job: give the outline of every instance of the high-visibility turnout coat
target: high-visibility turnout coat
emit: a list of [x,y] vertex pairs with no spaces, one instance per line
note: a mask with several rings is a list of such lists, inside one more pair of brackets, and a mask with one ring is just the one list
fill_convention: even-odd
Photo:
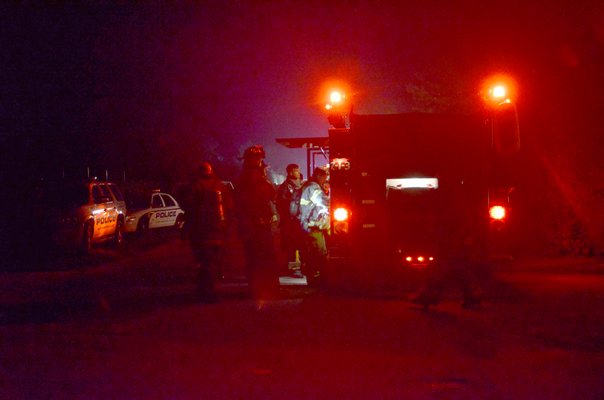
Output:
[[300,201],[300,209],[299,213],[300,225],[305,232],[310,232],[314,230],[325,230],[329,229],[329,199],[320,185],[316,181],[310,180],[303,185]]

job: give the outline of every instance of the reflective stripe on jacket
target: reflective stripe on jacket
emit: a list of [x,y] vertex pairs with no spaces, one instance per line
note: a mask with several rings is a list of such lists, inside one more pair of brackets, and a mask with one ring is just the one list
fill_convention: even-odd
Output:
[[309,181],[303,186],[300,201],[300,213],[299,217],[301,226],[306,232],[310,232],[314,228],[325,230],[329,228],[329,201],[327,196],[319,184],[313,181]]

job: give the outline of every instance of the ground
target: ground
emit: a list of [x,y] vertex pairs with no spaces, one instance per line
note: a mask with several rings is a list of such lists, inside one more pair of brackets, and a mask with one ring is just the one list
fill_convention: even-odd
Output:
[[[443,303],[426,311],[409,302],[410,294],[375,296],[317,294],[290,287],[279,300],[257,301],[247,295],[245,285],[231,284],[221,288],[221,302],[209,306],[195,302],[188,256],[181,242],[168,241],[157,248],[78,270],[29,274],[13,273],[0,275],[4,308],[0,336],[0,397],[15,399],[59,398],[64,399],[187,399],[191,398],[232,399],[408,398],[415,399],[604,399],[604,266],[597,260],[543,260],[500,268],[481,309],[463,310],[459,305],[459,295],[452,291]],[[41,296],[38,302],[27,301],[15,295],[40,286],[48,290],[28,292]]]

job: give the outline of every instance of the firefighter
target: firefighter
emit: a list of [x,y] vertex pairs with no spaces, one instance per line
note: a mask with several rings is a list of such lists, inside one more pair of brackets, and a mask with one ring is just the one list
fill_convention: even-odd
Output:
[[199,166],[195,179],[191,183],[185,201],[185,207],[186,225],[191,248],[195,259],[199,266],[198,285],[198,293],[202,301],[212,303],[217,301],[215,286],[215,279],[222,276],[221,264],[226,238],[226,232],[225,209],[223,201],[223,193],[224,189],[222,183],[214,174],[212,164],[205,162]]
[[281,249],[284,254],[283,264],[287,267],[285,271],[287,275],[302,278],[301,272],[294,267],[292,269],[289,265],[296,265],[299,257],[299,252],[302,246],[302,240],[303,236],[298,219],[300,194],[301,196],[302,182],[299,165],[295,164],[289,164],[286,168],[287,176],[285,180],[277,189],[277,197],[276,204],[280,222],[279,226],[280,228]]
[[278,220],[275,204],[275,188],[269,181],[266,174],[265,153],[262,146],[255,145],[246,149],[243,156],[243,168],[238,183],[235,188],[235,210],[237,217],[239,235],[243,245],[247,277],[253,296],[263,298],[275,296],[279,286],[279,277],[276,269],[274,240],[273,239],[273,226]]
[[327,171],[321,168],[315,168],[313,172],[312,178],[303,185],[300,201],[299,223],[304,233],[305,248],[302,266],[302,273],[306,276],[309,287],[314,288],[320,285],[321,273],[324,272],[327,261],[327,257],[326,238],[330,223],[329,218],[329,199],[324,189],[324,185],[327,181],[328,175]]

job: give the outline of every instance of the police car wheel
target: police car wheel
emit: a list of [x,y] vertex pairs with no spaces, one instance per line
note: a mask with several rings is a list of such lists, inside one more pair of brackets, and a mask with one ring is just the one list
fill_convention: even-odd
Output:
[[116,247],[120,247],[124,244],[123,227],[123,222],[120,220],[118,220],[114,236],[114,243]]
[[137,227],[137,233],[140,235],[142,235],[149,231],[149,221],[147,217],[144,217],[140,219],[138,224]]
[[80,249],[81,253],[86,254],[90,252],[92,246],[93,232],[93,225],[90,223],[85,223],[82,236],[82,240],[80,244]]
[[177,230],[182,230],[184,226],[185,220],[183,214],[179,214],[174,225]]

